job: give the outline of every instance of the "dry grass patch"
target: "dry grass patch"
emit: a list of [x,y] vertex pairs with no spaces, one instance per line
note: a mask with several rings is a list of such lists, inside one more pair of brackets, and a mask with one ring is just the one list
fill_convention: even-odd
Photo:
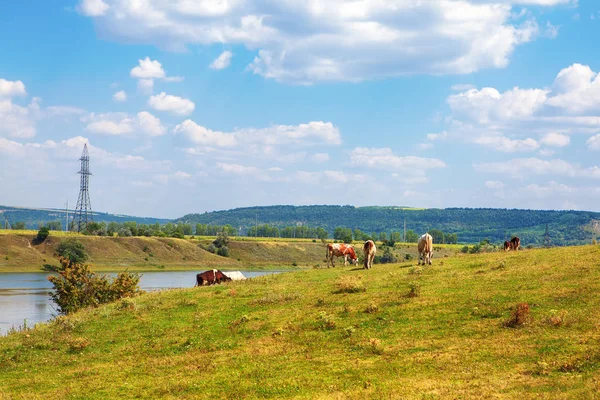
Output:
[[366,288],[363,283],[361,276],[354,276],[346,275],[339,278],[336,284],[337,289],[334,293],[354,293],[365,292]]

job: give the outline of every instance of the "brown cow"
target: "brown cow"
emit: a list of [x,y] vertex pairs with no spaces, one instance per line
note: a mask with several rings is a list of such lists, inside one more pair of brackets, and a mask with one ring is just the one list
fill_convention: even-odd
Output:
[[431,260],[433,252],[433,240],[431,234],[425,233],[419,238],[418,243],[418,249],[419,255],[418,266],[421,262],[421,256],[423,259],[423,265],[427,264],[432,265]]
[[215,269],[196,274],[196,282],[195,286],[203,286],[204,284],[208,285],[219,284],[226,281],[231,281],[232,279],[228,277],[220,271]]
[[510,249],[513,250],[518,251],[518,250],[520,246],[520,239],[516,236],[512,238],[510,242]]
[[341,243],[337,243],[331,244],[331,243],[327,245],[327,253],[326,255],[328,268],[331,261],[331,266],[335,268],[333,258],[344,256],[344,266],[348,265],[348,257],[350,257],[351,261],[354,265],[358,265],[358,259],[355,253],[354,248],[350,245]]
[[364,269],[368,269],[372,268],[373,261],[375,257],[376,252],[376,248],[375,243],[371,240],[367,240],[364,244],[363,248],[364,260]]
[[504,251],[509,251],[510,249],[511,243],[509,241],[505,241],[504,244]]

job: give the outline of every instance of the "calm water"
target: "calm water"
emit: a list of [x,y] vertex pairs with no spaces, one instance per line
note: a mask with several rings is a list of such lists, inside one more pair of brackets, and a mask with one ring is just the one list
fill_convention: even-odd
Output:
[[[49,274],[45,273],[1,273],[0,278],[0,335],[4,335],[12,327],[21,327],[26,319],[27,326],[32,326],[36,323],[46,321],[50,319],[57,314],[55,304],[51,301],[48,293],[52,288],[52,284],[46,279]],[[194,287],[196,271],[174,271],[172,272],[143,272],[140,281],[140,288],[150,291],[164,289]],[[248,278],[280,272],[282,271],[240,271]]]

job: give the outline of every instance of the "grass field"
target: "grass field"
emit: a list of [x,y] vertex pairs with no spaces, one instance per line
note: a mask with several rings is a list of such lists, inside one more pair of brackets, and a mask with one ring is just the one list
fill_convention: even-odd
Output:
[[[591,399],[600,397],[600,246],[584,246],[434,258],[434,266],[416,267],[414,263],[376,265],[371,271],[352,268],[309,269],[212,287],[155,292],[69,316],[0,339],[0,397],[36,399],[177,398],[404,398],[408,399],[489,398],[530,399]],[[522,303],[518,326],[510,327],[511,314]]]

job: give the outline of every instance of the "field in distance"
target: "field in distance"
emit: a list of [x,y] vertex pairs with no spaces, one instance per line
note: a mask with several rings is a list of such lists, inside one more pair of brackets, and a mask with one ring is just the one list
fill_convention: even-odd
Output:
[[394,398],[420,399],[475,398],[555,399],[596,398],[600,389],[600,246],[586,246],[436,257],[432,266],[416,267],[414,263],[376,265],[372,270],[361,270],[353,266],[330,269],[307,269],[210,287],[183,289],[147,294],[69,316],[30,330],[0,338],[0,398],[57,399],[75,397],[90,399],[119,398]]

